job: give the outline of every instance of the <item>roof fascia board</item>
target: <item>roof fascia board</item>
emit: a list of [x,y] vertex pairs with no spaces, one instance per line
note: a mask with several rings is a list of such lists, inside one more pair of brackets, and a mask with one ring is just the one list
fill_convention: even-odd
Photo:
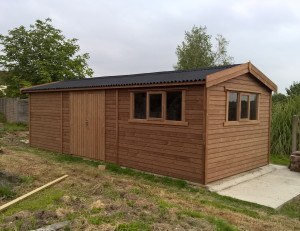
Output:
[[248,63],[245,63],[231,68],[214,73],[206,76],[206,87],[208,88],[212,86],[216,85],[225,81],[227,81],[238,76],[249,72]]
[[250,70],[249,72],[264,84],[269,88],[276,93],[277,93],[277,85],[274,83],[265,75],[257,68],[251,63],[249,61],[249,70]]
[[277,92],[277,86],[266,76],[259,70],[250,62],[243,64],[224,70],[208,75],[207,74],[206,81],[206,87],[208,88],[218,84],[229,80],[237,77],[244,74],[249,73],[250,73],[256,78],[270,89],[275,92]]

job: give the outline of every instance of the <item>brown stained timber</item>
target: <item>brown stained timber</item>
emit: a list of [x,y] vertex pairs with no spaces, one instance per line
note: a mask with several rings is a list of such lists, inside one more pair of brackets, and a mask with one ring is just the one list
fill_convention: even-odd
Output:
[[[187,180],[204,184],[268,164],[269,159],[270,143],[271,90],[278,88],[252,64],[246,63],[208,76],[208,82],[203,81],[183,84],[168,84],[146,85],[92,89],[62,89],[51,92],[45,91],[30,93],[29,112],[30,145],[49,150],[71,154],[95,160],[102,160],[148,172]],[[137,121],[133,119],[133,105],[132,91],[148,91],[163,92],[167,90],[181,90],[184,94],[182,114],[184,119],[180,121]],[[234,90],[247,93],[255,92],[259,94],[258,121],[252,122],[226,123],[227,91]]]

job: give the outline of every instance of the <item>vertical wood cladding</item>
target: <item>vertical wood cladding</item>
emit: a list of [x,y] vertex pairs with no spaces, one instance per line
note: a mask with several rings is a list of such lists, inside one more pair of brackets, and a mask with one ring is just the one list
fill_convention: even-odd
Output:
[[[180,178],[203,183],[204,154],[203,139],[203,98],[204,86],[188,86],[186,92],[186,120],[189,126],[171,125],[145,124],[129,122],[130,116],[130,91],[127,89],[119,89],[118,94],[118,111],[116,109],[116,90],[106,90],[106,161],[116,163],[117,161],[117,151],[120,165],[155,173]],[[116,137],[116,117],[118,112],[118,119],[119,130],[118,143]]]
[[[208,100],[208,115],[207,121],[208,125],[207,144],[207,183],[268,164],[269,152],[269,133],[270,111],[270,100],[271,92],[248,73],[234,79],[224,82],[212,87],[208,88],[207,94]],[[224,87],[241,90],[261,92],[260,96],[259,111],[260,124],[255,124],[228,126],[223,126],[226,119],[226,92],[224,91]]]
[[46,149],[60,152],[62,145],[61,134],[62,130],[61,125],[61,102],[62,104],[61,96],[61,92],[52,92],[50,93],[31,93],[30,96],[30,145],[32,146]]
[[96,91],[80,91],[70,93],[70,139],[71,143],[70,147],[70,151],[72,154],[92,159],[100,160],[104,160],[105,153],[105,120],[104,116],[105,110],[105,90],[98,90]]

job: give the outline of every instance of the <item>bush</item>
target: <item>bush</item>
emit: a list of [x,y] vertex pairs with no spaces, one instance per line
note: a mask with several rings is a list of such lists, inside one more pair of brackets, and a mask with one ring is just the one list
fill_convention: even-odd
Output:
[[293,115],[300,115],[300,96],[295,96],[293,97],[288,97],[285,101],[273,103],[272,115],[271,136],[271,154],[287,155],[291,155],[292,137],[292,119]]

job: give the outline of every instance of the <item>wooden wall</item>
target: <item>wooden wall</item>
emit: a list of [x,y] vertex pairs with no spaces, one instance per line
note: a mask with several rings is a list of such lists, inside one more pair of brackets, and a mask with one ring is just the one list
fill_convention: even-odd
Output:
[[[207,183],[268,164],[269,150],[270,97],[271,92],[248,73],[239,77],[211,87],[207,89],[207,101],[205,98],[205,85],[192,85],[184,87],[186,91],[186,120],[189,126],[177,125],[143,124],[129,121],[130,107],[130,89],[117,89],[105,90],[105,161],[115,163],[120,165],[163,175],[204,183],[204,171],[206,171],[206,183]],[[44,93],[30,93],[30,142],[31,146],[70,154],[70,92],[46,92]],[[226,114],[226,97],[225,86],[229,88],[243,89],[261,92],[259,108],[260,123],[249,125],[224,126]],[[205,136],[207,156],[205,156]],[[207,103],[207,112],[204,109],[206,101]],[[208,118],[203,118],[206,112]],[[203,166],[206,161],[206,167]]]
[[68,92],[63,92],[63,106],[62,110],[63,116],[63,153],[70,153],[70,93]]
[[61,151],[61,92],[56,92],[54,93],[34,93],[30,94],[30,145],[36,147],[42,148],[55,151]]
[[172,125],[143,124],[139,123],[129,122],[130,106],[130,93],[127,89],[113,90],[106,90],[106,161],[120,164],[120,165],[168,176],[180,178],[202,183],[204,178],[204,145],[203,106],[204,86],[188,86],[186,93],[186,120],[189,124],[188,126]]
[[105,95],[105,160],[108,162],[114,163],[118,163],[117,156],[117,146],[118,138],[117,133],[118,133],[117,129],[117,125],[118,121],[117,120],[118,108],[116,107],[117,103],[117,90],[106,90]]
[[[207,112],[207,163],[206,170],[207,176],[206,183],[208,183],[223,178],[268,164],[269,160],[269,134],[270,112],[270,102],[271,92],[248,73],[239,77],[208,88],[207,93],[207,99],[208,103]],[[260,124],[245,125],[223,126],[226,119],[226,93],[224,90],[225,85],[228,88],[249,90],[261,92],[259,108],[259,112]]]

